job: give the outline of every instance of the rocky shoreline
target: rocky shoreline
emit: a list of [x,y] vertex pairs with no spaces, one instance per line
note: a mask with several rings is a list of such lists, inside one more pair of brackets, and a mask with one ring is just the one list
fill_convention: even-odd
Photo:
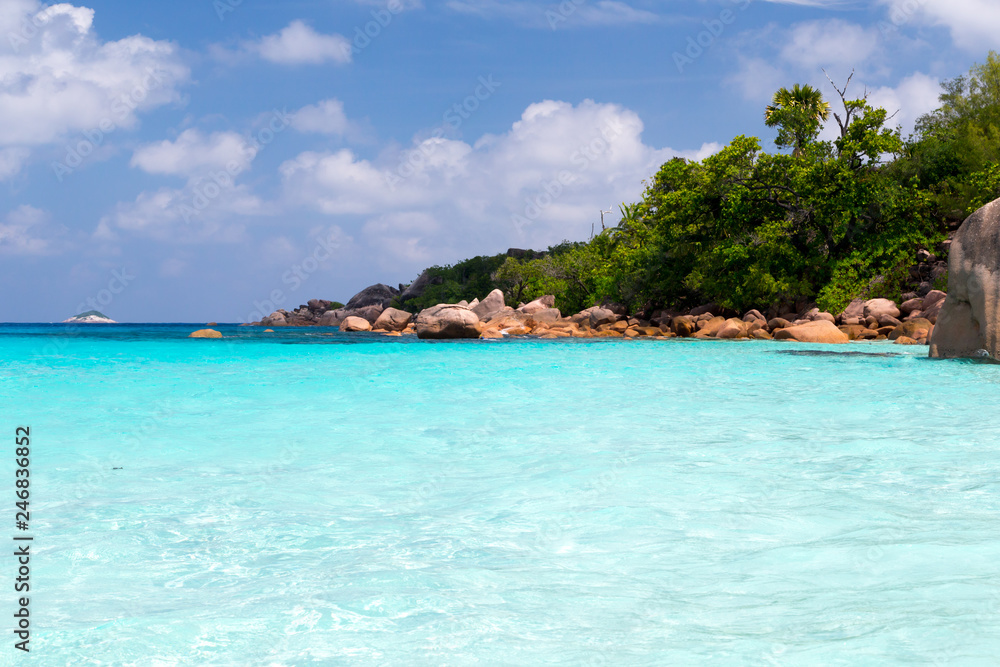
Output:
[[496,339],[513,336],[530,336],[544,339],[565,338],[667,338],[780,340],[840,344],[852,341],[891,340],[899,344],[927,344],[947,295],[940,290],[927,290],[923,297],[914,295],[899,305],[888,299],[853,300],[841,314],[826,313],[810,303],[795,311],[775,307],[764,313],[753,309],[741,315],[709,303],[686,312],[656,311],[648,319],[632,316],[620,305],[604,303],[565,317],[555,306],[555,298],[551,294],[513,308],[505,304],[503,293],[496,288],[481,301],[434,305],[414,315],[389,305],[404,292],[381,284],[364,289],[341,308],[332,308],[329,301],[314,299],[292,311],[278,310],[250,326],[274,327],[299,326],[339,327],[343,332],[372,332],[391,336],[414,335],[424,339]]

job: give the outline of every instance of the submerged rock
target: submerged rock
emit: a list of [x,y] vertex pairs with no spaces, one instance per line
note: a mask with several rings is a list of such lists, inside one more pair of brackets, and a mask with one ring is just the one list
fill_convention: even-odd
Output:
[[193,332],[187,337],[192,338],[223,338],[222,334],[218,331],[211,329],[202,329]]

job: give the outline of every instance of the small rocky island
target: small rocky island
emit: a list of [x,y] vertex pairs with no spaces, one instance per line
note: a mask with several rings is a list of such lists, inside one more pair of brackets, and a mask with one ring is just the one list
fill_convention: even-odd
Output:
[[76,324],[80,323],[91,324],[107,324],[118,323],[97,310],[90,310],[67,319],[62,322],[67,323]]

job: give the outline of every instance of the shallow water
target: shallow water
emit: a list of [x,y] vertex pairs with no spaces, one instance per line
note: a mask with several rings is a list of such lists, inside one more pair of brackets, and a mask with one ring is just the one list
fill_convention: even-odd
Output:
[[[819,346],[766,342],[555,340],[432,342],[300,329],[269,334],[223,326],[225,341],[185,339],[194,326],[0,326],[0,399],[9,443],[18,424],[32,427],[32,664],[291,665],[361,664],[760,665],[994,664],[1000,652],[1000,416],[996,411],[1000,366],[925,359],[927,348],[874,344]],[[9,665],[15,652],[9,630],[0,656]],[[809,350],[862,352],[854,355],[787,354]],[[13,462],[9,456],[0,471],[13,487]],[[0,579],[13,580],[10,557]],[[12,614],[14,593],[1,600]]]

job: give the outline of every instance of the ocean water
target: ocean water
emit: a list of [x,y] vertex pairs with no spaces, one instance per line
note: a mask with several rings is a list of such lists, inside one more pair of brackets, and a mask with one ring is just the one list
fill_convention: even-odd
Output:
[[10,489],[6,541],[14,536],[13,445],[15,426],[31,426],[32,652],[25,657],[13,648],[14,558],[0,559],[2,664],[66,665],[988,665],[1000,657],[1000,365],[925,359],[927,348],[865,343],[831,347],[762,342],[535,340],[430,342],[304,329],[267,334],[223,325],[224,341],[185,339],[196,326],[0,326],[0,330],[0,399],[5,445],[0,487]]

